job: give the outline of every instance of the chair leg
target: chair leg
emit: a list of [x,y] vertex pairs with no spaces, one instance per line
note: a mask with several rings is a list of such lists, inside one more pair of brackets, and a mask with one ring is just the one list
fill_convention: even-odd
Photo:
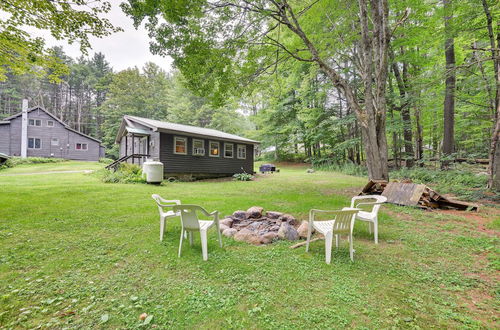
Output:
[[165,230],[165,218],[161,217],[160,220],[160,241],[163,241],[164,232]]
[[218,235],[219,244],[222,249],[222,239],[220,230],[217,229]]
[[327,232],[325,235],[325,251],[326,263],[329,264],[331,263],[332,241],[333,243],[333,233],[331,232]]
[[337,250],[339,246],[339,235],[335,235],[336,245]]
[[369,234],[372,234],[372,223],[370,222],[368,222],[368,225],[369,229],[368,227],[369,231]]
[[204,261],[208,260],[207,242],[207,231],[205,230],[200,230],[201,243],[202,247],[202,251],[203,259]]
[[313,231],[308,229],[307,237],[306,246],[306,252],[310,251],[309,250],[310,241],[312,232]]
[[185,230],[183,229],[181,229],[180,242],[179,246],[178,257],[182,256],[181,255],[182,245],[185,233]]
[[374,221],[373,225],[374,227],[374,238],[375,244],[378,244],[378,221],[377,217]]
[[354,254],[353,243],[353,239],[352,235],[349,235],[349,245],[350,255],[351,261],[354,261],[353,254]]
[[193,244],[193,240],[194,242],[193,238],[193,234],[191,231],[187,234],[189,235],[189,241],[191,247]]

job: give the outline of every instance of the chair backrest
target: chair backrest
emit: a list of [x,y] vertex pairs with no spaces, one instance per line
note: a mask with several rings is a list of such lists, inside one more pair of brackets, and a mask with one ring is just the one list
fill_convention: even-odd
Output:
[[351,203],[351,208],[358,208],[361,206],[366,205],[368,206],[373,205],[373,209],[369,212],[374,215],[376,215],[377,214],[379,210],[381,205],[387,201],[387,199],[385,196],[377,195],[366,195],[362,196],[356,196],[352,198]]
[[[333,225],[333,229],[335,234],[345,234],[352,233],[354,225],[355,219],[356,214],[358,213],[359,209],[352,209],[348,210],[328,211],[315,210],[311,210],[311,214],[310,218],[313,222],[320,221],[331,221],[333,215],[333,220],[335,220]],[[329,220],[315,220],[315,214],[322,214],[320,213],[328,214]]]
[[163,209],[167,208],[171,208],[176,205],[180,205],[180,201],[178,200],[166,200],[157,194],[154,194],[151,196],[156,203],[158,207],[160,214],[164,213],[166,211]]
[[196,205],[181,204],[181,205],[172,206],[175,213],[179,212],[180,214],[182,225],[184,229],[193,230],[199,230],[199,220],[197,212],[201,212],[207,214],[208,212],[200,206]]

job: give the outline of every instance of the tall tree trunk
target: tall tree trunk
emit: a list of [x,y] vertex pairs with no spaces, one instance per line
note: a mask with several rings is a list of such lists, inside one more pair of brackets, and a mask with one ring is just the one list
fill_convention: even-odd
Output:
[[[445,11],[445,49],[446,67],[445,78],[446,76],[445,85],[444,114],[443,115],[444,124],[443,143],[443,157],[449,157],[454,151],[454,125],[455,91],[456,78],[455,75],[455,60],[454,41],[451,24],[453,13],[451,0],[443,0]],[[449,160],[442,161],[442,168],[447,168],[449,164]]]
[[500,89],[500,21],[497,22],[497,29],[498,31],[495,46],[495,38],[493,30],[493,20],[486,0],[482,0],[483,7],[487,21],[487,26],[491,50],[491,56],[493,63],[495,75],[496,90],[495,99],[495,105],[496,109],[490,145],[488,170],[489,178],[488,183],[488,187],[493,189],[500,190],[500,153],[498,149],[500,148]]

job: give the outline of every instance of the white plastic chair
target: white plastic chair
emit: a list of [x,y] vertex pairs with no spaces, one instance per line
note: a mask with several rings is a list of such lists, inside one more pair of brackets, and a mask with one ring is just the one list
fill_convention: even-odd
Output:
[[[200,206],[194,205],[177,205],[173,207],[173,211],[180,213],[182,228],[181,232],[178,256],[181,256],[182,245],[185,234],[187,231],[189,233],[190,245],[193,245],[193,232],[199,231],[200,233],[203,259],[205,262],[208,258],[207,243],[207,230],[215,225],[217,230],[220,247],[222,247],[222,240],[219,228],[219,215],[217,210],[210,213]],[[212,217],[214,220],[199,220],[197,213],[198,211],[208,217]]]
[[387,201],[387,199],[385,196],[377,195],[366,195],[364,196],[356,196],[352,198],[350,208],[358,208],[364,205],[369,206],[373,206],[371,211],[360,210],[357,214],[355,219],[368,222],[369,226],[369,233],[371,234],[373,230],[375,244],[378,244],[378,212],[381,205]]
[[158,207],[160,215],[160,241],[163,241],[164,232],[166,228],[166,219],[175,217],[180,216],[180,213],[170,210],[166,210],[176,205],[180,205],[181,204],[180,200],[166,200],[157,194],[153,194],[152,197],[155,201]]
[[[331,254],[333,237],[335,234],[336,240],[336,246],[338,249],[339,241],[339,235],[348,235],[350,256],[351,260],[354,261],[353,256],[354,252],[353,245],[353,236],[352,236],[356,213],[360,210],[358,209],[352,209],[336,210],[334,211],[311,209],[309,215],[308,233],[307,235],[306,252],[308,252],[313,227],[318,232],[324,235],[325,239],[325,256],[327,265],[331,263]],[[333,218],[326,220],[315,220],[316,214],[327,214],[333,216]]]

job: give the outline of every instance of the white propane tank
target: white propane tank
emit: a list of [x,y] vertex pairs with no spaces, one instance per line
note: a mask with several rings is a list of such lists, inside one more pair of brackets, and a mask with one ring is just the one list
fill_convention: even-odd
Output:
[[161,183],[163,180],[163,163],[156,161],[147,159],[143,164],[143,175],[145,176],[147,183]]

